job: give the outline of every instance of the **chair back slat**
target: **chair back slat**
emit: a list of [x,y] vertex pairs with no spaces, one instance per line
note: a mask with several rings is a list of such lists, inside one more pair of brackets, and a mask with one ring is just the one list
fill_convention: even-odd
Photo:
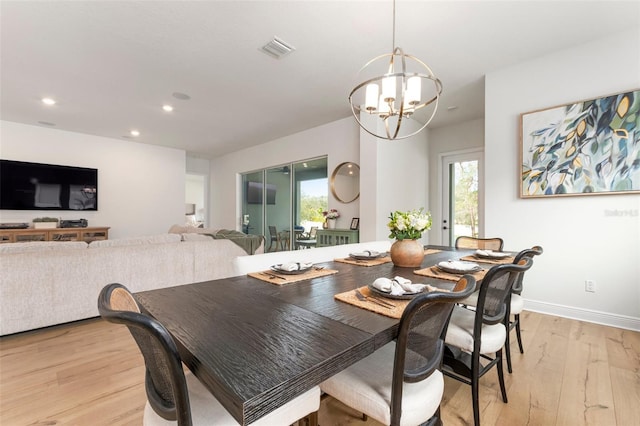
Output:
[[478,238],[465,236],[461,236],[456,239],[455,243],[455,247],[458,248],[475,249],[488,250],[501,251],[503,248],[503,240],[497,237],[493,238]]
[[[513,263],[517,264],[521,260],[525,258],[533,259],[534,256],[542,255],[543,251],[542,246],[535,246],[531,248],[523,250],[516,255]],[[517,294],[521,294],[523,289],[523,283],[524,273],[518,275],[513,285],[512,292]]]
[[519,275],[523,273],[531,267],[532,263],[531,259],[523,259],[517,264],[507,264],[497,265],[491,268],[485,275],[481,284],[476,307],[477,311],[477,315],[482,315],[482,320],[475,323],[496,324],[500,322],[505,318],[507,311],[507,302],[510,296],[512,288]]

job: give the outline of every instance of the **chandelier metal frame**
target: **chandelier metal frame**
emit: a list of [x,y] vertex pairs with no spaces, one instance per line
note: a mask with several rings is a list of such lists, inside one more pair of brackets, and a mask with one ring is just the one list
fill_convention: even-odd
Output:
[[[436,114],[439,100],[442,90],[442,83],[434,74],[431,68],[424,62],[412,55],[405,54],[401,47],[395,47],[395,0],[393,0],[393,37],[392,42],[393,46],[392,53],[378,56],[369,61],[360,69],[360,73],[377,61],[385,58],[389,58],[387,73],[369,79],[357,85],[349,95],[349,101],[353,115],[360,127],[368,133],[375,137],[390,140],[399,140],[414,136],[426,128]],[[391,78],[400,78],[400,99],[380,97],[378,107],[365,103],[364,107],[354,101],[354,96],[362,89],[368,90],[368,86],[374,84],[384,88],[384,80]],[[398,136],[404,119],[408,119],[416,111],[434,103],[434,110],[424,124],[417,130],[406,135]],[[430,82],[434,85],[435,95],[423,102],[414,98],[408,100],[408,80],[413,77],[420,78],[420,93],[423,81]],[[385,135],[378,134],[377,127],[375,131],[367,128],[360,119],[360,112],[377,115],[384,121]],[[425,69],[420,72],[407,72],[407,60],[413,60]],[[389,123],[390,117],[397,117],[395,129]],[[401,64],[399,72],[395,69],[397,61]],[[395,106],[395,101],[399,101],[399,107]]]

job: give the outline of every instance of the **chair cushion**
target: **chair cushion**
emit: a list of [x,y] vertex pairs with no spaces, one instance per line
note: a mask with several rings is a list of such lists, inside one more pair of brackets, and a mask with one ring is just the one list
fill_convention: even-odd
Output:
[[[395,353],[395,343],[391,342],[367,357],[322,383],[320,389],[345,404],[373,418],[386,425],[390,424],[391,386]],[[400,425],[415,425],[423,423],[433,416],[440,404],[444,388],[444,380],[441,372],[437,370],[424,380],[416,383],[404,383],[403,390],[402,415]]]
[[[475,312],[460,306],[454,306],[454,307],[445,338],[445,342],[468,352],[473,352],[474,342],[473,329],[474,331]],[[506,337],[506,330],[503,323],[491,325],[483,324],[481,334],[481,341],[480,354],[486,354],[495,353],[503,347]]]
[[[219,402],[192,373],[186,371],[185,375],[189,392],[193,426],[207,425],[224,426],[235,426],[240,425]],[[320,400],[320,389],[316,386],[288,403],[280,407],[253,423],[252,426],[269,426],[277,424],[290,424],[310,414],[319,410]],[[144,411],[143,426],[177,426],[177,421],[168,421],[156,414],[147,400]]]
[[524,301],[521,295],[516,294],[512,294],[511,297],[511,301],[510,310],[511,314],[516,315],[514,314],[519,314],[523,311],[524,305]]

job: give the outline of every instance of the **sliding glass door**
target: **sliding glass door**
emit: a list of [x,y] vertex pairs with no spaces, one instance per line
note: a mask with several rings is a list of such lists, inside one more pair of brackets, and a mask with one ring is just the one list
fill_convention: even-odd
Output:
[[266,192],[265,221],[267,232],[266,238],[272,239],[275,231],[277,247],[275,247],[271,244],[271,251],[288,249],[290,242],[291,220],[291,167],[288,165],[266,169]]
[[266,240],[265,251],[285,250],[296,248],[296,241],[304,232],[308,233],[312,227],[322,225],[323,218],[321,212],[328,207],[327,157],[323,157],[282,165],[242,175],[243,195],[243,232],[250,234],[264,235]]

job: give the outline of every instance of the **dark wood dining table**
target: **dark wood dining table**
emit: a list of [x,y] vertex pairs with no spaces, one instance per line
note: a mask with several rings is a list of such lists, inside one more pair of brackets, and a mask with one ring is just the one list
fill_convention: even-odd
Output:
[[[240,424],[249,424],[375,351],[395,338],[399,321],[337,300],[333,295],[369,284],[379,277],[401,276],[417,282],[435,285],[441,288],[453,288],[454,282],[414,275],[413,268],[397,268],[391,263],[368,267],[331,261],[319,265],[339,271],[335,274],[280,286],[268,283],[246,275],[136,293],[136,297],[143,310],[161,322],[174,337],[184,363],[212,393]],[[456,250],[450,247],[427,246],[442,251],[425,256],[422,267],[432,266],[441,261],[460,258],[474,250]]]

